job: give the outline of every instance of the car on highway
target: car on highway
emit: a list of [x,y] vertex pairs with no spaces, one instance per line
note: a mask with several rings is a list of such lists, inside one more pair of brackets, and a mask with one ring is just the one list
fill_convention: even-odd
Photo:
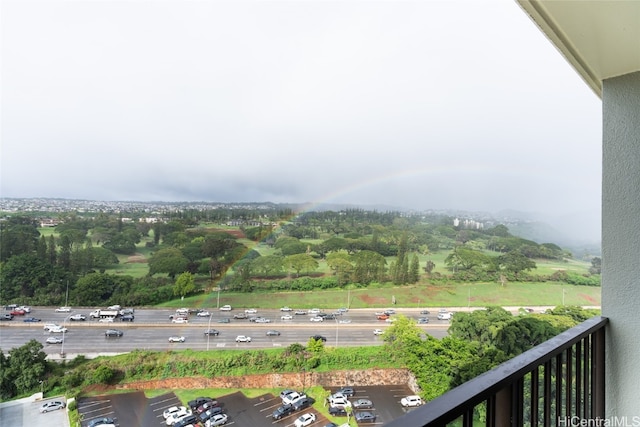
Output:
[[310,320],[312,322],[322,322],[324,321],[324,317],[318,316],[313,316],[315,317],[311,317]]
[[242,312],[241,312],[233,315],[233,318],[236,319],[247,319],[248,317],[246,313]]
[[43,327],[43,328],[45,331],[49,331],[54,328],[59,328],[60,326],[60,325],[53,323],[45,323]]
[[123,336],[123,332],[121,330],[113,329],[109,329],[105,331],[105,337],[121,337]]
[[448,312],[439,312],[437,316],[437,319],[440,320],[450,320],[452,317],[452,313]]
[[362,423],[375,423],[376,419],[376,415],[373,413],[366,411],[364,412],[357,412],[355,415],[356,422],[359,424]]
[[274,410],[272,414],[272,419],[275,420],[279,420],[291,414],[295,411],[294,407],[290,404],[283,404]]
[[429,323],[429,319],[426,317],[421,317],[419,318],[418,319],[418,324],[427,324]]
[[212,314],[208,311],[201,311],[196,314],[197,317],[210,317],[211,315]]
[[217,320],[218,323],[230,323],[230,319],[228,318],[222,318]]
[[403,397],[400,402],[403,407],[416,407],[422,405],[422,400],[420,396],[415,395],[411,395],[409,396]]
[[172,319],[172,323],[179,324],[181,324],[188,323],[188,319],[183,317],[179,317]]
[[356,400],[352,402],[352,406],[356,409],[369,409],[373,408],[373,403],[371,400],[367,399],[362,399],[362,398]]
[[206,336],[218,336],[220,332],[218,330],[214,329],[209,329],[204,332],[205,337]]
[[185,342],[185,337],[183,336],[172,336],[168,338],[168,341],[171,343]]
[[10,314],[14,316],[18,316],[25,315],[26,313],[26,311],[20,308],[16,308],[11,311]]
[[307,315],[307,312],[304,310],[297,310],[293,313],[296,315]]
[[232,309],[231,305],[224,305],[218,310],[223,311],[231,311]]
[[65,333],[69,330],[65,327],[56,325],[55,327],[52,327],[48,329],[49,332],[54,333]]
[[55,400],[44,403],[40,408],[40,413],[44,413],[56,410],[64,409],[66,407],[66,403],[63,401],[58,400]]
[[297,418],[294,423],[295,427],[305,427],[311,425],[316,419],[316,415],[313,413],[306,413]]
[[8,313],[6,314],[2,314],[2,316],[0,316],[0,320],[7,321],[13,320],[14,316],[12,314]]
[[275,330],[269,330],[266,332],[266,336],[279,336],[282,334],[279,331]]
[[271,320],[267,318],[262,317],[258,317],[253,321],[256,323],[271,323]]
[[396,314],[396,311],[393,309],[388,309],[383,312],[388,315]]
[[63,343],[63,339],[60,337],[49,337],[46,339],[46,343],[49,344],[61,344]]
[[114,322],[114,318],[112,317],[104,317],[99,319],[98,322],[103,323],[112,323]]
[[99,418],[96,418],[91,420],[87,425],[87,427],[91,427],[106,426],[115,425],[115,419],[108,417],[103,417]]
[[86,316],[82,314],[78,313],[77,314],[71,315],[69,318],[69,320],[74,321],[84,321],[86,320]]
[[326,342],[327,340],[327,338],[321,335],[313,335],[309,337],[311,338],[309,339],[319,340],[323,342]]
[[163,417],[165,420],[170,416],[175,413],[182,411],[186,412],[187,408],[183,406],[173,406],[163,411]]
[[220,413],[222,414],[216,414],[204,422],[205,427],[214,427],[223,425],[227,423],[228,421],[228,415],[226,414]]
[[257,312],[258,311],[254,308],[248,308],[250,309],[246,309],[243,311],[247,314],[256,314]]
[[313,308],[307,312],[310,314],[318,314],[322,311],[321,310],[317,308]]
[[71,310],[71,308],[69,307],[60,307],[55,309],[55,312],[70,312]]
[[422,315],[426,315],[430,314],[430,311],[428,310],[421,310],[420,313]]
[[41,319],[33,317],[27,317],[23,319],[23,322],[29,322],[27,323],[36,322],[40,322],[41,320]]
[[238,335],[235,340],[237,343],[240,342],[251,342],[251,337],[243,335]]
[[373,332],[374,335],[378,336],[383,334],[383,330],[381,329],[374,329]]
[[120,320],[124,322],[124,321],[133,322],[135,318],[136,317],[132,314],[126,314],[121,316]]
[[379,320],[385,320],[389,319],[389,315],[384,313],[378,315],[375,317]]
[[292,308],[291,308],[287,306],[280,308],[280,311],[283,312],[289,312],[293,311]]
[[281,316],[281,320],[292,320],[293,318],[293,316],[289,314],[285,314]]

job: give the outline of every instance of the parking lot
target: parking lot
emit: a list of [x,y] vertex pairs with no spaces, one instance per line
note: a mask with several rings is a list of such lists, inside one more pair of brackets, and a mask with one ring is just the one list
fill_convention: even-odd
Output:
[[[86,426],[91,419],[102,417],[113,417],[119,426],[159,427],[166,426],[162,413],[166,409],[173,406],[187,405],[180,401],[174,393],[168,393],[152,398],[146,398],[143,392],[134,392],[130,393],[78,399],[78,410],[81,415],[82,427]],[[311,426],[322,427],[331,421],[339,425],[348,421],[346,417],[333,417],[329,419],[312,408],[290,414],[278,421],[274,421],[271,416],[274,410],[282,404],[280,397],[268,394],[249,399],[239,391],[222,396],[207,396],[216,398],[229,417],[228,425],[262,427],[273,427],[274,425],[293,426],[295,419],[304,413],[312,412],[316,414],[316,420]],[[407,410],[400,405],[400,398],[414,393],[405,385],[373,386],[354,387],[355,394],[352,400],[362,398],[371,400],[374,404],[373,409],[368,410],[376,415],[376,422],[367,425],[381,425],[403,415]],[[312,396],[322,405],[318,396]],[[328,388],[332,393],[338,388]]]

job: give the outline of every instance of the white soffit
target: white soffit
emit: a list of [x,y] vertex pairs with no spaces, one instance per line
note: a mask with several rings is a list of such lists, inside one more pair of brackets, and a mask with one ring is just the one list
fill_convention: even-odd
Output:
[[597,95],[602,96],[602,80],[634,72],[640,71],[640,0],[597,0],[592,1],[576,0],[516,0],[543,32],[561,52]]

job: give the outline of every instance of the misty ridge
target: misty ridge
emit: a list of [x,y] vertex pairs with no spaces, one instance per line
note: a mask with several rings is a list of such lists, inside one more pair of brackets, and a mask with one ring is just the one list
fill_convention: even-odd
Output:
[[451,221],[472,221],[482,224],[482,228],[489,228],[499,224],[505,225],[513,235],[539,243],[553,243],[568,250],[577,258],[589,259],[594,256],[601,256],[600,229],[593,229],[594,218],[586,213],[567,214],[558,216],[513,210],[503,210],[495,213],[480,211],[469,211],[457,209],[428,209],[420,210],[399,206],[368,204],[320,203],[226,202],[188,201],[175,202],[159,201],[107,201],[54,198],[0,198],[0,211],[3,216],[19,213],[44,216],[61,214],[70,212],[87,213],[91,212],[144,214],[149,216],[186,211],[226,210],[236,212],[244,210],[253,211],[292,211],[292,219],[306,212],[339,211],[354,209],[381,212],[395,212],[403,216],[444,217]]

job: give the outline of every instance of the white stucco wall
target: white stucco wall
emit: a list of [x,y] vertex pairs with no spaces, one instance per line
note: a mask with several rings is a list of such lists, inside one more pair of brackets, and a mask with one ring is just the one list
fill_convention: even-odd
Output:
[[606,417],[628,417],[630,423],[633,416],[640,420],[640,72],[630,74],[603,81],[603,132],[602,243],[603,247],[602,280],[602,314],[610,319],[607,335],[606,368]]

